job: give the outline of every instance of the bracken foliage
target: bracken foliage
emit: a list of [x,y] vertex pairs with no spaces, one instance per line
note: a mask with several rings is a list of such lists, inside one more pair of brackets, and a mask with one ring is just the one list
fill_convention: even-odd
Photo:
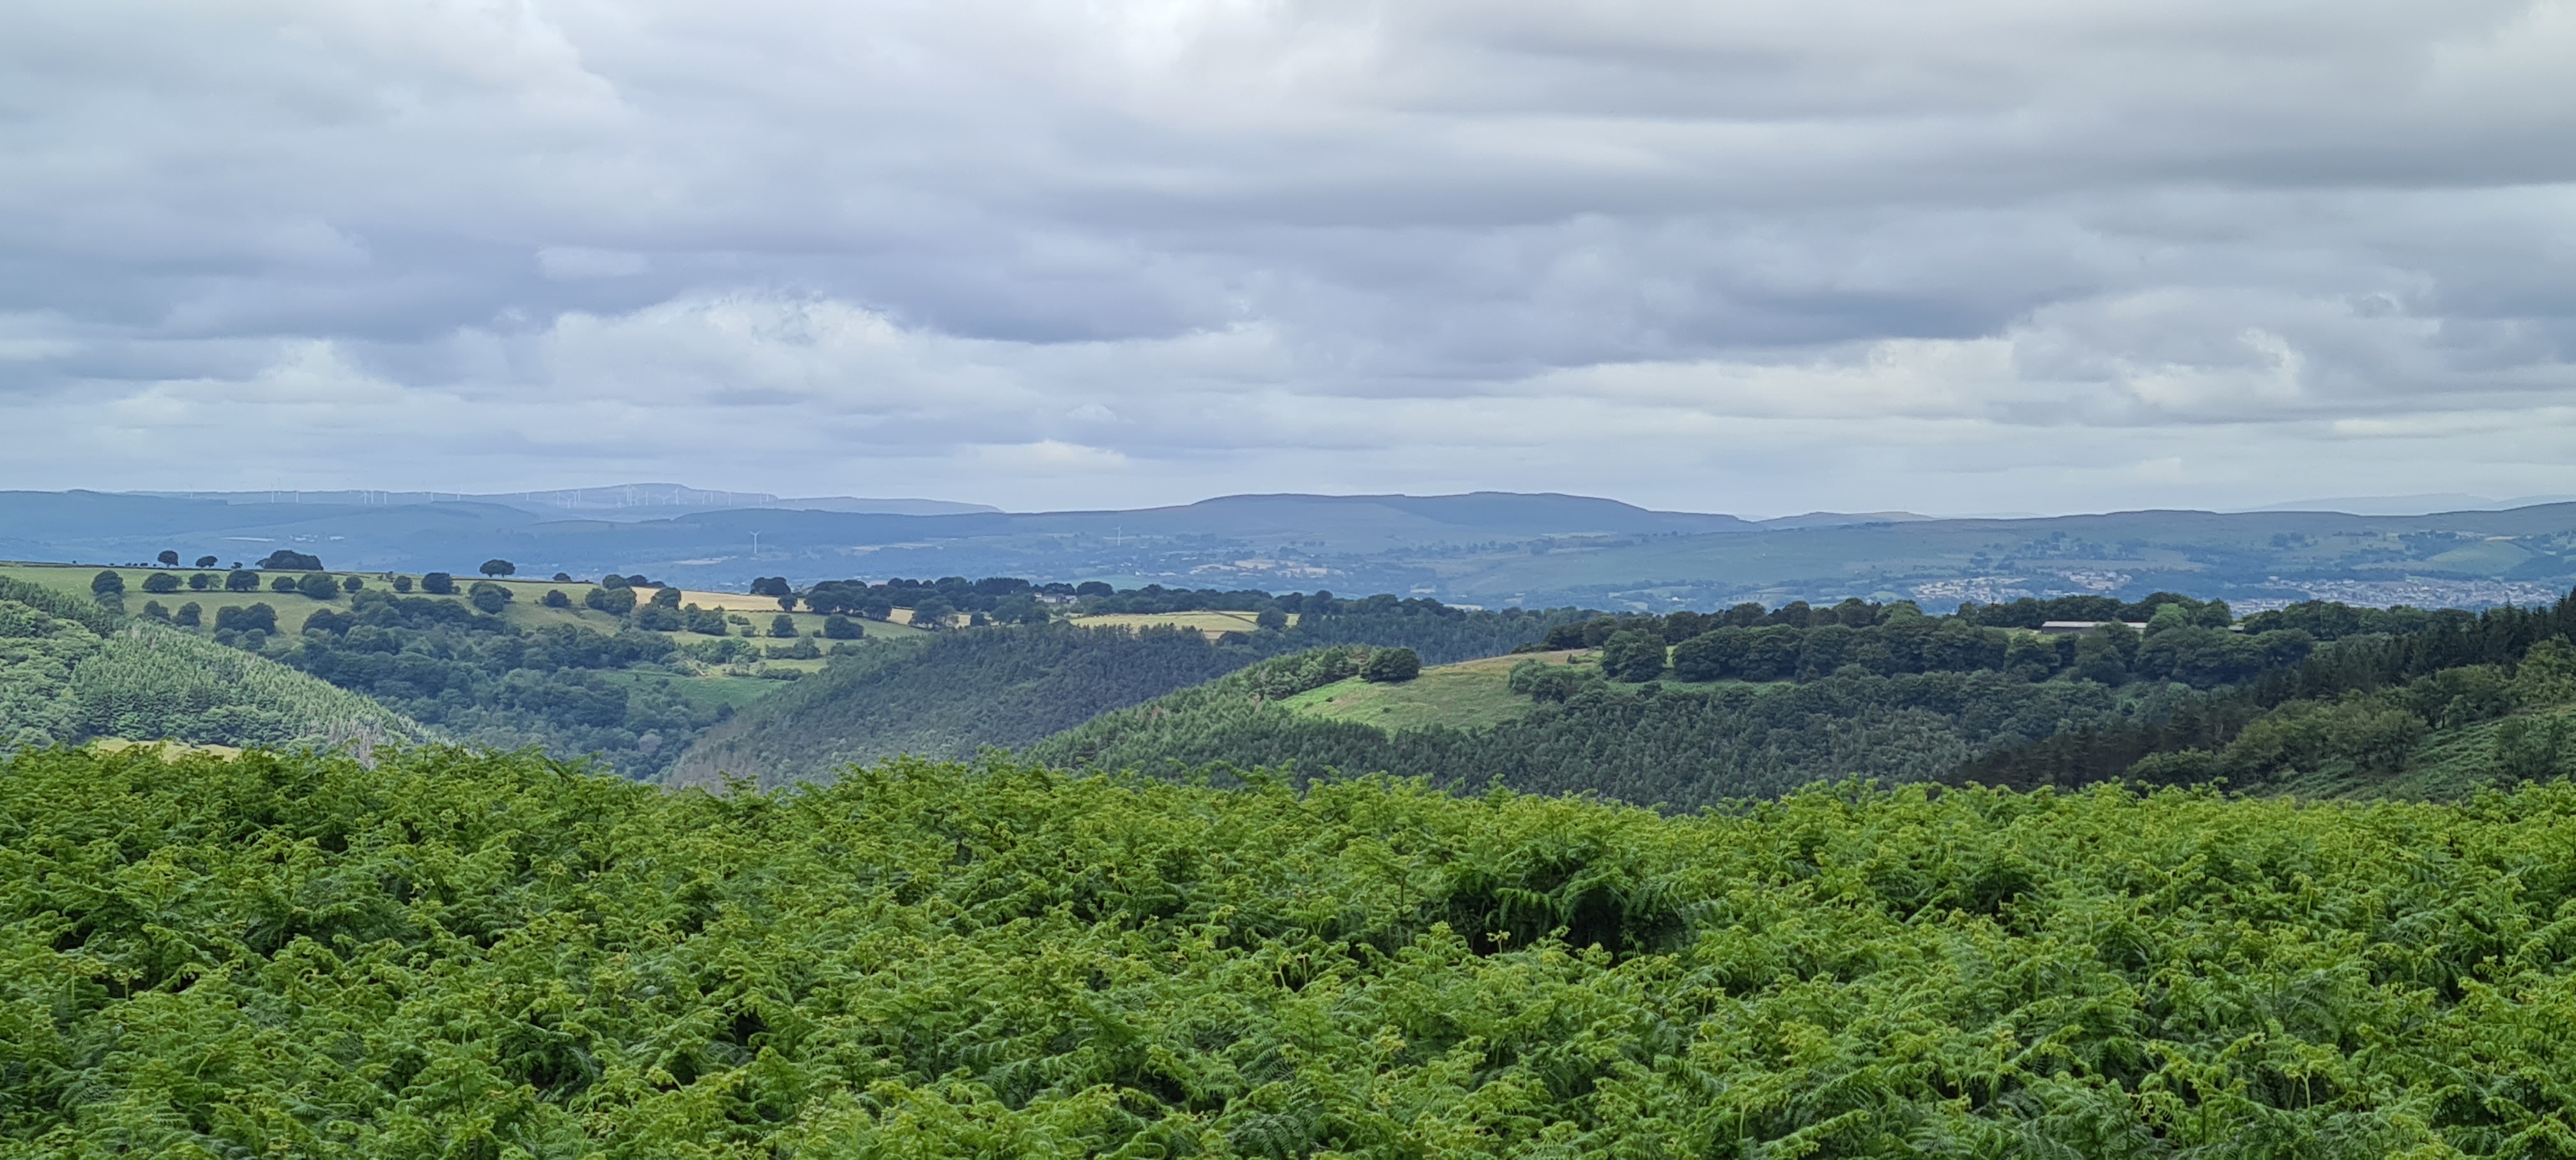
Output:
[[525,756],[416,751],[378,764],[255,752],[233,761],[50,750],[0,764],[0,1154],[338,1157],[1705,1156],[2539,1156],[2568,1152],[2576,1070],[2576,791],[2561,785],[2482,795],[2463,805],[2309,806],[2212,794],[1829,788],[1694,817],[1497,791],[1469,799],[1382,778],[1291,788],[1259,775],[1238,791],[1025,768],[892,762],[798,792],[668,793]]

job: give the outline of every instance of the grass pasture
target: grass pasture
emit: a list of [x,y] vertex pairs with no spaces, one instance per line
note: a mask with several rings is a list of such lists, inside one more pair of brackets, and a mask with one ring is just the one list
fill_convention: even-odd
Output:
[[1456,728],[1486,728],[1525,716],[1534,706],[1528,697],[1513,694],[1507,685],[1512,666],[1533,657],[1560,664],[1569,652],[1501,656],[1426,668],[1412,681],[1395,684],[1373,684],[1354,677],[1290,697],[1281,703],[1291,711],[1394,730],[1438,725]]
[[[1498,656],[1423,669],[1414,681],[1397,684],[1375,684],[1353,677],[1288,698],[1280,704],[1292,711],[1392,730],[1433,726],[1474,729],[1498,725],[1527,715],[1535,706],[1530,698],[1510,692],[1509,673],[1520,662],[1536,660],[1546,664],[1597,668],[1597,650],[1572,649]],[[1789,682],[1680,682],[1667,676],[1651,684],[1682,691],[1742,687],[1760,696],[1792,687]],[[1636,693],[1645,685],[1613,682],[1606,687],[1615,692]]]

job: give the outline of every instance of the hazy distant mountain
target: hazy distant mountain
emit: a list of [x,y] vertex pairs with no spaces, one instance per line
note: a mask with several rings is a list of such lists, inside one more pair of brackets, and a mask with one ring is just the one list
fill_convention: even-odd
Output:
[[1894,523],[1921,521],[1936,518],[1903,511],[1857,513],[1812,512],[1800,515],[1779,517],[1757,521],[1759,526],[1768,529],[1784,529]]
[[2576,500],[2576,496],[2535,496],[2510,499],[2497,499],[2457,493],[2429,493],[2412,495],[2316,499],[2295,501],[2245,510],[2262,512],[2315,511],[2363,515],[2410,515],[2479,510],[2503,510]]
[[1421,594],[1461,603],[1660,609],[1852,596],[1916,599],[1927,607],[2087,592],[2139,596],[2163,588],[2259,607],[2313,597],[2435,606],[2550,601],[2576,583],[2576,503],[2391,516],[2300,510],[2253,512],[2142,511],[2045,518],[1934,519],[1907,512],[1814,513],[1753,523],[1724,514],[1655,511],[1592,496],[1487,492],[1442,496],[1241,495],[1139,510],[1012,513],[943,502],[807,498],[637,485],[529,494],[213,493],[185,496],[80,492],[0,492],[0,553],[15,558],[135,563],[165,550],[232,563],[290,546],[347,569],[463,572],[494,556],[515,561],[523,574],[637,572],[698,587],[740,588],[756,575],[783,575],[799,583],[836,578],[984,576],[1286,591]]

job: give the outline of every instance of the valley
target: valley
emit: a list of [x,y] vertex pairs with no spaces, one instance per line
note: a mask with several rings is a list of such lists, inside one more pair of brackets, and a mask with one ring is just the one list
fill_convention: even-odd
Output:
[[[784,1149],[936,1155],[1000,1131],[1019,1153],[1359,1154],[1430,1131],[1539,1143],[1490,1119],[1494,1108],[1609,1152],[1843,1131],[1856,1111],[2005,1140],[2092,1123],[2045,1101],[2106,1100],[2172,1139],[2222,1145],[2259,1123],[2481,1152],[2495,1117],[2426,1112],[2420,1069],[2480,1076],[2570,1066],[2551,1010],[2571,960],[2538,934],[2572,895],[2562,847],[2576,747],[2576,601],[2468,611],[2305,602],[2250,613],[2178,592],[1970,601],[1931,611],[1912,599],[1756,602],[1671,611],[1459,607],[1424,597],[989,579],[749,581],[759,595],[604,574],[591,581],[328,570],[289,558],[253,570],[0,566],[0,955],[26,969],[0,972],[0,1089],[19,1101],[0,1141],[109,1135],[206,1153],[282,1139],[596,1140],[667,1155],[724,1132]],[[2446,1027],[2394,1056],[2290,1000],[2173,1008],[2174,978],[2240,995],[2362,974],[2332,1017]],[[2241,1048],[2252,1036],[2292,1044],[2348,1082],[2329,1110]],[[1944,1078],[1886,1040],[1891,1019],[1924,1051],[1988,1055],[1989,1080]],[[1795,1026],[1805,1063],[1765,1032],[1724,1050],[1661,1029]],[[2174,1115],[2152,1093],[2215,1076],[2239,1097]],[[926,1137],[850,1091],[949,1116]],[[2068,1044],[2116,1061],[2139,1034],[2164,1044],[2152,1065],[2042,1053]],[[462,1044],[449,1072],[393,1067],[424,1043]],[[1840,1076],[1874,1094],[1860,1101],[1783,1102],[1762,1090],[1844,1091]],[[255,1129],[214,1109],[267,1108]]]

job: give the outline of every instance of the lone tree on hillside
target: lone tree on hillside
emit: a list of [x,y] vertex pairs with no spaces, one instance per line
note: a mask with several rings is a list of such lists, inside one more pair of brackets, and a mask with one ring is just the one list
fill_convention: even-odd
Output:
[[214,568],[219,558],[210,554],[199,557],[195,562],[194,566],[200,568]]
[[180,590],[182,583],[178,576],[165,572],[155,572],[143,581],[143,588],[147,593],[162,594],[173,593]]
[[318,557],[282,548],[273,552],[267,557],[258,562],[257,567],[263,570],[278,571],[320,571],[324,567]]
[[1376,683],[1401,683],[1415,679],[1419,674],[1421,666],[1418,654],[1412,649],[1399,647],[1378,650],[1372,653],[1364,664],[1360,674],[1365,681]]
[[421,577],[421,586],[424,592],[433,595],[449,595],[455,591],[452,575],[444,572],[428,572]]
[[162,550],[156,558],[159,563],[167,567],[173,567],[178,566],[180,558],[178,553],[174,550]]
[[121,574],[113,570],[102,570],[95,575],[90,586],[94,595],[122,594],[126,587]]
[[295,587],[298,592],[311,599],[325,601],[333,599],[340,591],[339,585],[326,573],[314,572],[306,574],[297,581]]
[[515,565],[507,560],[495,558],[485,561],[480,567],[480,572],[485,576],[490,577],[514,575],[516,570]]
[[782,614],[773,618],[768,635],[776,638],[786,638],[795,637],[799,635],[792,617]]

